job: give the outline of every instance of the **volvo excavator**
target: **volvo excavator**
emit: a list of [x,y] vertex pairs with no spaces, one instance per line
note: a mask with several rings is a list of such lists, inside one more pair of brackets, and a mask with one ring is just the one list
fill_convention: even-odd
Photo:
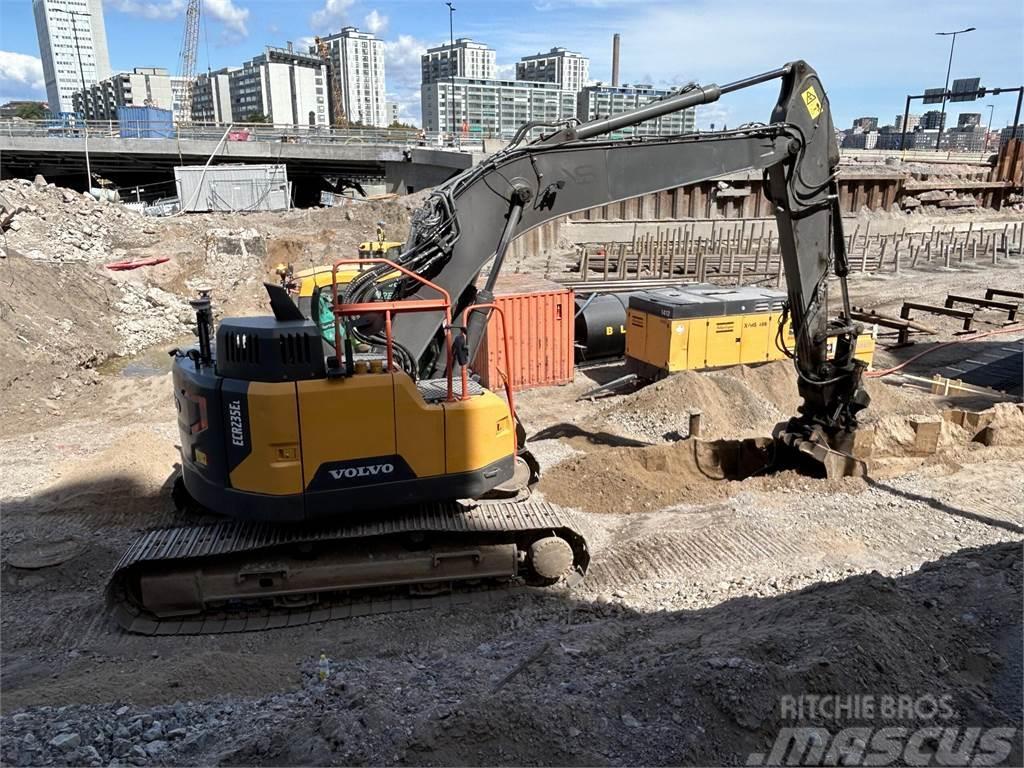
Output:
[[[762,171],[777,223],[788,296],[781,326],[790,321],[796,343],[785,350],[795,364],[802,403],[797,414],[776,429],[777,452],[825,463],[845,461],[859,410],[868,404],[855,351],[862,328],[852,321],[846,283],[847,265],[837,194],[838,153],[827,94],[812,67],[800,61],[726,85],[689,86],[634,111],[591,122],[526,123],[507,147],[436,188],[414,216],[402,252],[390,258],[340,259],[327,282],[335,332],[327,337],[280,285],[267,284],[273,316],[225,319],[213,330],[209,295],[196,299],[198,346],[173,352],[173,382],[181,444],[181,476],[174,495],[180,506],[222,518],[143,534],[115,567],[107,592],[122,627],[145,635],[255,630],[421,606],[434,600],[458,600],[521,584],[545,585],[582,579],[590,559],[587,543],[572,512],[526,498],[485,499],[498,493],[512,494],[538,477],[509,389],[503,397],[480,386],[467,371],[489,322],[503,322],[492,293],[509,245],[520,233],[574,212],[745,170]],[[775,80],[781,90],[770,120],[720,132],[610,140],[612,132]],[[827,306],[828,282],[833,275],[841,291],[835,313]]]

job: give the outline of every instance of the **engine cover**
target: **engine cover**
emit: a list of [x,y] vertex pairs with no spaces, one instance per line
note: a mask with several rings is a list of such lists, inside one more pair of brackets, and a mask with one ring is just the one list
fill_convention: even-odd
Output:
[[311,320],[281,321],[269,316],[223,319],[217,330],[215,355],[217,375],[224,378],[260,382],[299,381],[326,377],[326,364],[319,328]]

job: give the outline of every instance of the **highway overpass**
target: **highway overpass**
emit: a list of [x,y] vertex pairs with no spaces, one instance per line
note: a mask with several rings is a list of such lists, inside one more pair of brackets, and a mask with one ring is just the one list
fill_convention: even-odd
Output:
[[[287,165],[298,205],[317,201],[320,190],[332,189],[323,176],[386,184],[388,192],[409,193],[438,184],[472,165],[481,155],[464,149],[421,146],[373,137],[344,137],[261,136],[258,140],[220,142],[219,138],[146,138],[140,139],[94,136],[91,127],[87,147],[91,171],[124,188],[140,185],[166,190],[161,196],[173,196],[173,168],[178,165],[205,164],[212,155],[214,163],[282,163]],[[47,179],[68,187],[84,189],[86,162],[86,137],[79,132],[65,130],[63,135],[19,135],[0,124],[0,172],[4,177],[44,175]]]

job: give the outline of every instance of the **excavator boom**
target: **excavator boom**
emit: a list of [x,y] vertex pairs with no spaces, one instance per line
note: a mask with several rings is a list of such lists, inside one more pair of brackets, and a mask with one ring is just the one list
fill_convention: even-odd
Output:
[[[795,360],[804,402],[801,421],[790,426],[803,439],[822,428],[817,441],[827,443],[852,430],[856,412],[868,402],[860,386],[861,364],[853,358],[859,327],[851,322],[846,285],[847,265],[835,177],[839,159],[827,94],[813,68],[798,60],[772,71],[722,86],[690,86],[678,94],[627,113],[584,124],[567,124],[527,144],[521,139],[538,125],[527,124],[510,146],[437,188],[416,218],[399,261],[458,298],[458,308],[488,302],[508,246],[514,238],[553,219],[575,212],[740,171],[764,171],[777,225],[788,292],[787,310],[796,338]],[[776,80],[780,82],[780,94],[769,123],[751,123],[732,131],[629,140],[607,140],[612,132],[667,113],[717,101],[722,95]],[[438,340],[444,320],[438,312],[396,317],[393,332],[396,346],[402,349],[412,373],[439,374],[446,365]],[[487,312],[477,311],[468,320],[469,359],[473,359],[486,326]],[[827,292],[829,277],[838,279],[842,303],[837,319],[829,319]],[[353,283],[345,300],[359,300],[360,288],[371,287],[378,276],[371,271]],[[429,297],[419,286],[409,285],[397,295]],[[490,263],[489,278],[480,292],[476,287],[479,274]],[[835,336],[837,349],[830,358],[827,343]]]

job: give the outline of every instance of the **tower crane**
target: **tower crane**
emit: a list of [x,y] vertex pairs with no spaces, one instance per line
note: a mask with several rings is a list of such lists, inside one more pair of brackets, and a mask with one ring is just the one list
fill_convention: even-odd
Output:
[[192,94],[194,83],[198,44],[201,9],[201,0],[188,0],[185,16],[185,24],[179,59],[179,73],[183,81],[183,91],[181,101],[181,113],[179,117],[179,123],[192,123]]
[[318,36],[314,39],[319,56],[326,66],[328,79],[330,83],[331,95],[332,123],[334,127],[345,127],[347,123],[343,106],[339,72],[334,66],[330,51],[325,41]]

